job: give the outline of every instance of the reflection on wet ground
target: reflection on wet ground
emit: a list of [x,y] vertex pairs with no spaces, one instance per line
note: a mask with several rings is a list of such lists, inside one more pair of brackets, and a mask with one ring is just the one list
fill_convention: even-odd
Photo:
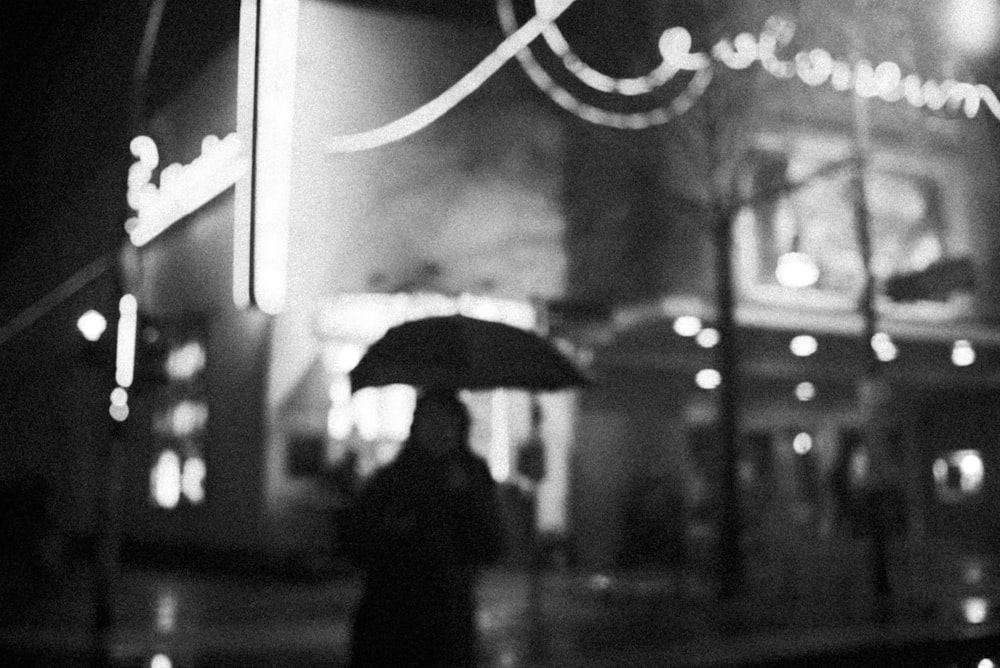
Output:
[[[990,668],[1000,661],[1000,628],[995,615],[998,596],[996,560],[980,555],[950,555],[944,562],[932,564],[911,554],[896,553],[892,562],[893,594],[882,612],[866,589],[863,545],[854,554],[819,551],[807,557],[757,559],[747,578],[747,594],[720,602],[707,578],[696,572],[575,573],[547,571],[535,579],[521,569],[488,572],[481,585],[479,621],[486,667],[542,666],[905,665]],[[327,666],[343,664],[347,652],[351,611],[360,591],[360,580],[348,573],[297,579],[128,567],[116,586],[116,620],[106,645],[113,667],[190,668],[205,666]],[[91,665],[93,588],[89,572],[84,568],[56,585],[24,595],[15,609],[6,601],[0,639],[2,665]]]

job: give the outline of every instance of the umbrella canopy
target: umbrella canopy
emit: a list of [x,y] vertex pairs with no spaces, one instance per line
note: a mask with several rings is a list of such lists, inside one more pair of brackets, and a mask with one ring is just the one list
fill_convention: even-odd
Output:
[[564,355],[545,339],[533,333],[506,324],[456,315],[413,320],[389,329],[385,335],[371,346],[350,374],[352,391],[365,387],[401,383],[425,388],[484,389],[506,387],[534,390],[553,390],[586,384],[586,379]]

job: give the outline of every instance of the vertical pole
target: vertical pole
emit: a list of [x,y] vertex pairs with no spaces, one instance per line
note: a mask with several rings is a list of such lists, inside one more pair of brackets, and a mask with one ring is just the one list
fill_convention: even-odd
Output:
[[852,177],[852,202],[858,242],[864,274],[864,282],[859,303],[859,309],[863,322],[863,340],[864,372],[866,377],[874,377],[878,375],[880,368],[871,345],[872,336],[876,333],[877,323],[875,308],[875,280],[872,270],[872,245],[870,215],[867,199],[866,174],[869,149],[869,134],[868,101],[859,95],[853,95],[853,136],[855,164]]
[[[122,423],[110,416],[104,416],[108,426],[104,441],[98,444],[96,460],[97,470],[97,484],[95,506],[94,587],[91,664],[95,668],[110,668],[112,661],[111,637],[115,622],[115,592],[120,564],[120,483],[119,466],[124,427]],[[167,0],[150,0],[147,10],[143,36],[133,71],[130,115],[127,121],[127,130],[133,137],[144,130],[148,72]],[[117,304],[125,289],[122,267],[123,256],[119,254],[114,257],[112,290]],[[121,235],[120,230],[115,243],[128,244],[127,240],[119,242]],[[126,137],[126,146],[131,138]]]
[[721,488],[722,506],[719,534],[719,552],[718,559],[720,594],[723,599],[733,598],[742,592],[745,568],[741,545],[742,534],[737,473],[738,461],[738,393],[739,381],[737,335],[734,311],[735,307],[732,265],[732,212],[730,208],[718,206],[713,211],[716,264],[716,306],[720,339],[717,349],[719,370],[722,378],[718,408],[718,432],[722,454]]
[[[531,430],[528,442],[539,448],[540,463],[542,467],[531,476],[529,489],[530,517],[528,580],[529,656],[532,661],[542,661],[546,654],[546,632],[542,601],[541,544],[538,526],[538,505],[539,487],[544,471],[545,454],[541,431],[542,410],[538,394],[531,393]],[[550,330],[549,314],[547,305],[542,299],[535,299],[535,310],[538,319],[536,330],[542,336],[547,338]]]
[[871,217],[867,202],[866,173],[869,150],[869,124],[867,100],[855,94],[853,108],[855,167],[852,182],[853,204],[857,238],[864,272],[864,282],[858,307],[863,320],[861,342],[864,370],[858,393],[861,414],[866,422],[862,430],[864,442],[872,464],[871,482],[867,491],[871,496],[866,502],[870,523],[869,567],[874,603],[873,616],[876,621],[885,621],[890,615],[891,585],[888,570],[888,528],[884,514],[885,493],[883,488],[887,486],[884,456],[888,456],[878,436],[875,412],[884,408],[879,405],[885,401],[877,397],[881,381],[881,367],[872,346],[872,340],[877,330],[877,314],[875,302],[875,279],[872,269],[872,250]]
[[95,493],[96,531],[94,551],[95,576],[93,623],[93,641],[91,665],[97,668],[108,668],[112,665],[111,636],[114,626],[114,608],[119,552],[117,512],[118,485],[117,464],[121,425],[107,417],[110,425],[104,440],[99,445],[96,461],[99,473],[98,488]]

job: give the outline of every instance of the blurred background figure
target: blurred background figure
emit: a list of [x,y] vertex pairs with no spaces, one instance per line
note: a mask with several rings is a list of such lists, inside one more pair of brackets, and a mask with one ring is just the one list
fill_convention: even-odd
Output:
[[418,397],[409,439],[396,460],[375,474],[362,492],[344,527],[345,548],[366,576],[365,592],[356,613],[353,632],[351,665],[356,667],[406,665],[462,667],[478,665],[474,589],[477,567],[496,561],[502,553],[502,528],[495,486],[485,463],[468,449],[469,416],[465,406],[452,391],[433,390]]

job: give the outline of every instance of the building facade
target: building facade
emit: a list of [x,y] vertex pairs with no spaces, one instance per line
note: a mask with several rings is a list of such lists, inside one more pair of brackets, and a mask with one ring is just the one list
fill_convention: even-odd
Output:
[[[768,23],[762,15],[757,26],[741,25],[708,43],[731,47],[737,31],[746,30],[743,43],[772,45],[738,63],[721,54],[714,81],[693,109],[668,123],[629,133],[581,120],[571,123],[566,196],[570,297],[612,306],[608,318],[566,324],[591,357],[598,382],[581,400],[573,454],[571,514],[580,561],[591,566],[696,564],[718,549],[725,448],[720,432],[720,376],[717,266],[718,210],[731,230],[736,325],[737,470],[741,544],[751,562],[827,539],[855,546],[865,531],[852,522],[844,484],[861,488],[884,475],[902,490],[904,512],[897,529],[912,543],[937,540],[989,552],[996,506],[992,412],[997,399],[996,351],[995,118],[987,114],[969,120],[955,104],[935,112],[900,94],[880,95],[810,77],[809,58],[849,58],[833,50],[831,21],[812,26]],[[866,276],[858,224],[859,182],[870,240],[875,338],[867,342],[863,301]],[[860,396],[873,357],[884,384],[872,421]],[[792,252],[810,262],[812,279],[798,285],[775,271]],[[880,433],[878,452],[855,449],[857,439],[874,428]],[[803,2],[800,22],[827,11]],[[908,63],[929,64],[924,43]],[[869,57],[890,59],[882,39]],[[965,267],[949,276],[927,268]],[[922,284],[914,295],[897,289]],[[977,538],[971,526],[988,527]]]
[[[127,282],[150,329],[159,332],[158,352],[138,351],[161,359],[168,371],[133,409],[136,444],[129,452],[127,489],[137,510],[128,517],[127,533],[139,541],[320,558],[337,549],[332,516],[350,497],[344,478],[362,478],[392,458],[407,434],[415,395],[412,388],[392,387],[351,393],[347,373],[365,349],[390,326],[415,317],[460,312],[536,330],[541,324],[536,303],[564,294],[563,216],[559,208],[563,131],[552,115],[511,72],[502,73],[436,124],[398,143],[355,155],[329,151],[330,138],[395,120],[460,78],[493,48],[497,35],[482,28],[332,3],[302,2],[295,20],[294,85],[285,89],[288,118],[287,262],[280,309],[252,308],[237,300],[240,185],[229,187],[146,240],[160,197],[142,201],[141,189],[173,196],[170,169],[185,183],[203,160],[231,160],[235,180],[248,177],[245,131],[239,127],[240,45],[234,43],[188,90],[150,119],[148,133],[139,142],[133,171],[141,171],[144,151],[158,161],[136,181],[134,243],[125,262]],[[495,478],[517,498],[526,483],[516,468],[517,448],[529,435],[531,397],[524,391],[469,392],[465,398],[474,415],[473,448],[489,462]],[[566,464],[574,401],[571,392],[540,397],[547,416],[542,427],[550,447],[549,476],[540,489],[539,523],[554,531],[565,532]],[[257,215],[263,217],[269,192],[258,176]],[[221,151],[244,142],[226,158]]]

